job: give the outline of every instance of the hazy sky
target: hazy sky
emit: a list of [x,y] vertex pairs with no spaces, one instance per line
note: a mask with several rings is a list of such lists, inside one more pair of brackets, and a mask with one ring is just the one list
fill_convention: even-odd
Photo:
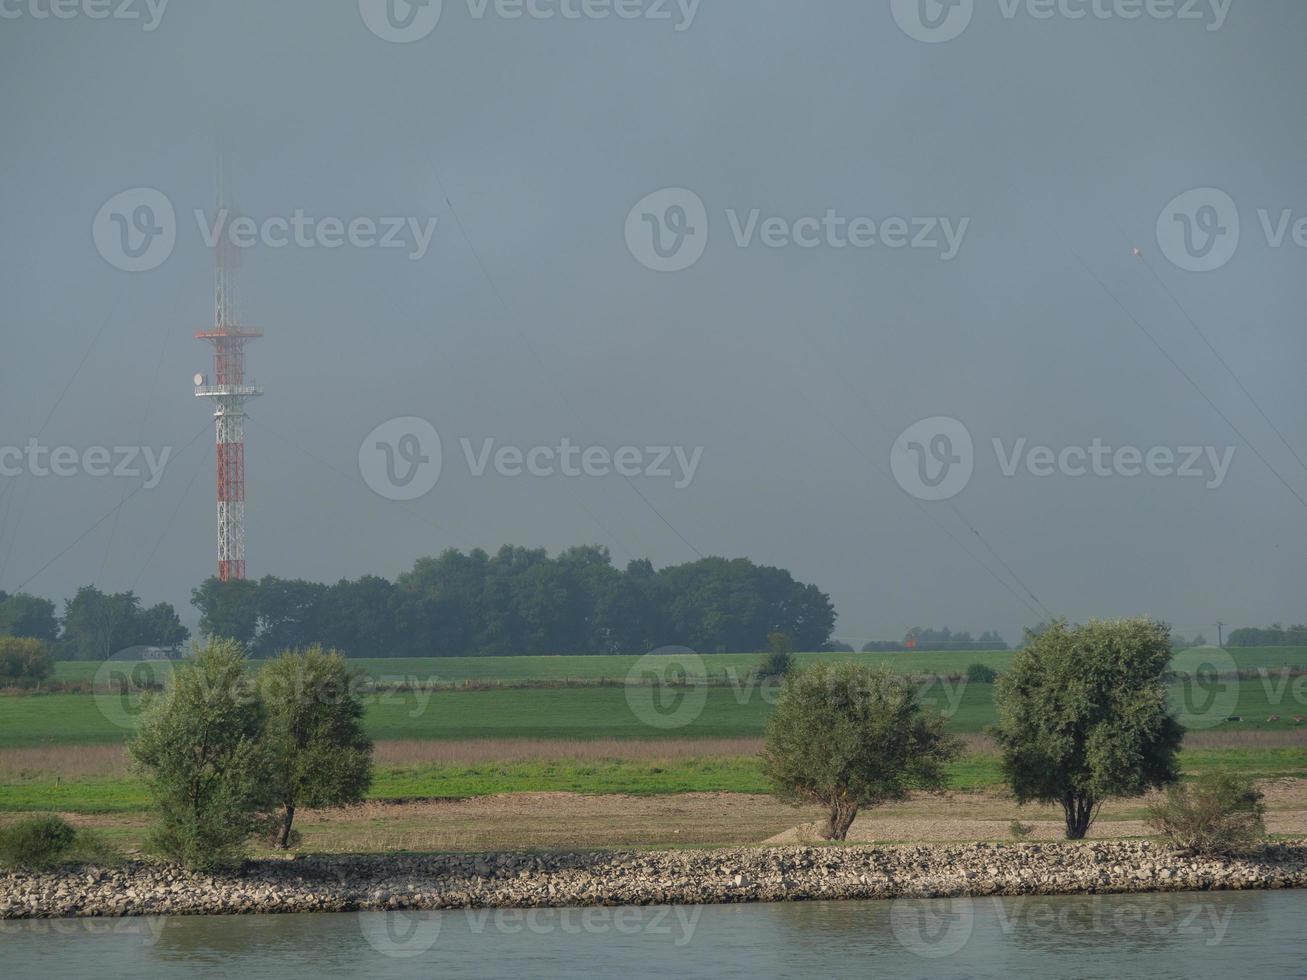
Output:
[[[1073,618],[1150,613],[1186,632],[1301,618],[1307,535],[1307,323],[1307,132],[1302,124],[1307,7],[1298,0],[975,0],[956,7],[884,0],[537,1],[532,7],[456,0],[422,8],[364,0],[175,0],[163,6],[76,0],[47,17],[51,0],[0,0],[1,446],[0,513],[0,586],[62,598],[84,582],[175,602],[190,623],[189,589],[214,570],[212,407],[193,398],[192,375],[210,372],[210,352],[191,335],[213,321],[212,253],[194,210],[213,220],[215,138],[225,132],[235,199],[258,228],[239,270],[243,319],[267,331],[249,350],[249,372],[268,392],[248,407],[248,573],[324,579],[395,573],[447,547],[607,545],[618,564],[646,555],[659,566],[713,553],[783,566],[833,595],[841,638],[894,638],[914,624],[1018,632],[1048,611]],[[442,440],[440,481],[414,501],[387,499],[381,440],[393,445],[395,486],[432,446],[410,423],[377,427],[409,416],[428,420]],[[104,475],[95,447],[135,446],[170,453],[159,478]],[[59,477],[25,449],[74,448]],[[563,440],[594,453],[567,465],[556,453]],[[603,475],[604,450],[632,474]],[[175,212],[175,247],[160,208],[160,195]]]

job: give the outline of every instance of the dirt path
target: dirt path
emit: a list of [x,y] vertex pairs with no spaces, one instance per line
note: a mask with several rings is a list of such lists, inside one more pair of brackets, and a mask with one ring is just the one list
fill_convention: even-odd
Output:
[[[303,837],[300,849],[315,852],[548,850],[603,847],[722,846],[767,843],[799,843],[814,839],[813,826],[822,816],[815,807],[793,808],[766,796],[723,793],[695,793],[667,796],[588,795],[564,793],[522,793],[458,800],[439,800],[396,803],[374,802],[344,809],[302,812],[296,824]],[[997,793],[923,795],[862,814],[854,824],[849,840],[864,842],[1009,840],[1009,824],[1015,817],[1035,828],[1031,839],[1059,840],[1064,830],[1059,809],[1039,807],[1018,808],[1011,799]],[[1307,779],[1264,782],[1270,833],[1307,837]],[[1111,838],[1147,835],[1140,800],[1107,805],[1090,837]],[[102,816],[69,815],[72,823],[100,828],[129,849],[138,845],[150,823],[144,815]]]
[[[849,842],[896,841],[916,840],[938,842],[1010,839],[1010,823],[1015,819],[1033,828],[1029,840],[1062,840],[1065,826],[1060,808],[1053,806],[1017,806],[1010,798],[993,792],[919,797],[904,803],[889,805],[861,814],[850,829]],[[1268,806],[1267,827],[1269,833],[1300,836],[1307,834],[1307,780],[1273,780],[1260,783]],[[1147,836],[1152,833],[1142,819],[1146,800],[1107,803],[1089,835],[1092,839]],[[787,844],[815,841],[820,819],[790,828],[770,839],[766,843]]]

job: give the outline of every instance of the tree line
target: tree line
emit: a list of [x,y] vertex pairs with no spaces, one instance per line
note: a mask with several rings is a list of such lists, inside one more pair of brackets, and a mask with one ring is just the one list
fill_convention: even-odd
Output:
[[146,608],[135,592],[108,594],[93,586],[83,586],[66,602],[62,616],[57,614],[55,604],[48,599],[21,593],[12,595],[0,591],[0,635],[40,641],[56,660],[104,660],[125,649],[140,646],[176,648],[190,639],[190,630],[183,625],[174,607],[165,601]]
[[648,560],[633,560],[623,570],[615,567],[605,547],[575,546],[551,558],[545,550],[505,546],[492,556],[479,548],[466,553],[451,549],[436,557],[423,557],[393,582],[375,575],[328,584],[269,576],[257,581],[225,582],[209,579],[193,592],[193,603],[201,615],[201,633],[238,640],[256,657],[317,643],[355,657],[417,657],[643,653],[664,646],[686,646],[701,652],[752,652],[765,649],[769,634],[783,632],[798,649],[821,650],[828,642],[836,616],[829,596],[814,585],[798,582],[784,569],[758,565],[747,559],[708,558],[656,570]]
[[[259,580],[222,582],[211,577],[191,593],[203,636],[236,639],[257,658],[320,644],[354,657],[415,657],[643,653],[664,646],[686,646],[702,652],[753,652],[765,649],[771,633],[784,633],[798,650],[826,650],[836,616],[829,596],[814,585],[797,582],[788,571],[743,559],[708,558],[656,570],[647,559],[616,568],[604,547],[577,546],[552,557],[543,549],[504,546],[492,556],[481,549],[422,558],[393,581],[372,574],[331,584],[267,576]],[[134,646],[178,648],[191,637],[171,603],[146,607],[134,592],[110,594],[88,585],[66,602],[61,616],[48,598],[0,593],[0,634],[42,641],[56,659],[103,660]]]
[[1239,628],[1232,631],[1227,641],[1227,647],[1237,647],[1288,646],[1307,645],[1307,625],[1300,624],[1284,627],[1279,622],[1265,628]]
[[951,651],[1005,651],[1010,647],[997,631],[986,631],[975,640],[967,630],[954,632],[949,628],[938,629],[914,627],[906,632],[902,641],[871,641],[863,647],[862,652],[897,652],[913,650],[934,652]]

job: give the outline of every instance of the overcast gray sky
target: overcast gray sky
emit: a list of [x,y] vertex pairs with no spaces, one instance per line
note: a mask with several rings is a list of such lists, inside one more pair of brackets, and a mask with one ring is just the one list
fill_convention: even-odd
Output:
[[[928,1],[621,0],[622,18],[598,0],[540,0],[531,8],[446,0],[442,9],[381,2],[133,0],[124,9],[68,0],[64,18],[46,16],[50,0],[0,0],[0,294],[0,447],[74,447],[73,476],[40,475],[27,456],[0,456],[0,587],[63,598],[84,582],[175,602],[192,623],[189,590],[214,570],[212,409],[192,396],[192,375],[210,372],[209,351],[191,335],[213,321],[212,256],[194,210],[213,213],[215,137],[226,134],[235,201],[260,230],[239,254],[242,315],[267,333],[249,348],[249,372],[268,392],[248,407],[248,572],[321,579],[395,573],[446,547],[603,543],[619,563],[645,555],[661,566],[712,553],[783,566],[833,595],[841,638],[894,638],[914,624],[1018,632],[1048,611],[1073,618],[1150,613],[1186,632],[1302,618],[1307,499],[1304,309],[1307,305],[1307,133],[1302,124],[1307,7],[1297,0],[977,0],[952,8]],[[439,482],[414,501],[390,500],[375,443],[390,438],[400,474],[415,447],[388,419],[425,418],[441,436]],[[175,242],[136,271],[105,229],[139,245],[140,188],[159,192],[175,212]],[[92,446],[172,448],[159,478],[100,475]],[[561,440],[595,449],[589,475],[565,476]],[[404,220],[395,248],[379,246],[390,218]],[[629,476],[597,474],[618,449]],[[515,476],[514,448],[543,470]]]

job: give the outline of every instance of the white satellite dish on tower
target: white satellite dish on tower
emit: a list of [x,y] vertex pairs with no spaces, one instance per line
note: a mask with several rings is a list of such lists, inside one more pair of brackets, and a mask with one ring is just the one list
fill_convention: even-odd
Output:
[[194,375],[194,385],[197,387],[201,387],[205,385],[206,379],[203,374],[198,373]]

